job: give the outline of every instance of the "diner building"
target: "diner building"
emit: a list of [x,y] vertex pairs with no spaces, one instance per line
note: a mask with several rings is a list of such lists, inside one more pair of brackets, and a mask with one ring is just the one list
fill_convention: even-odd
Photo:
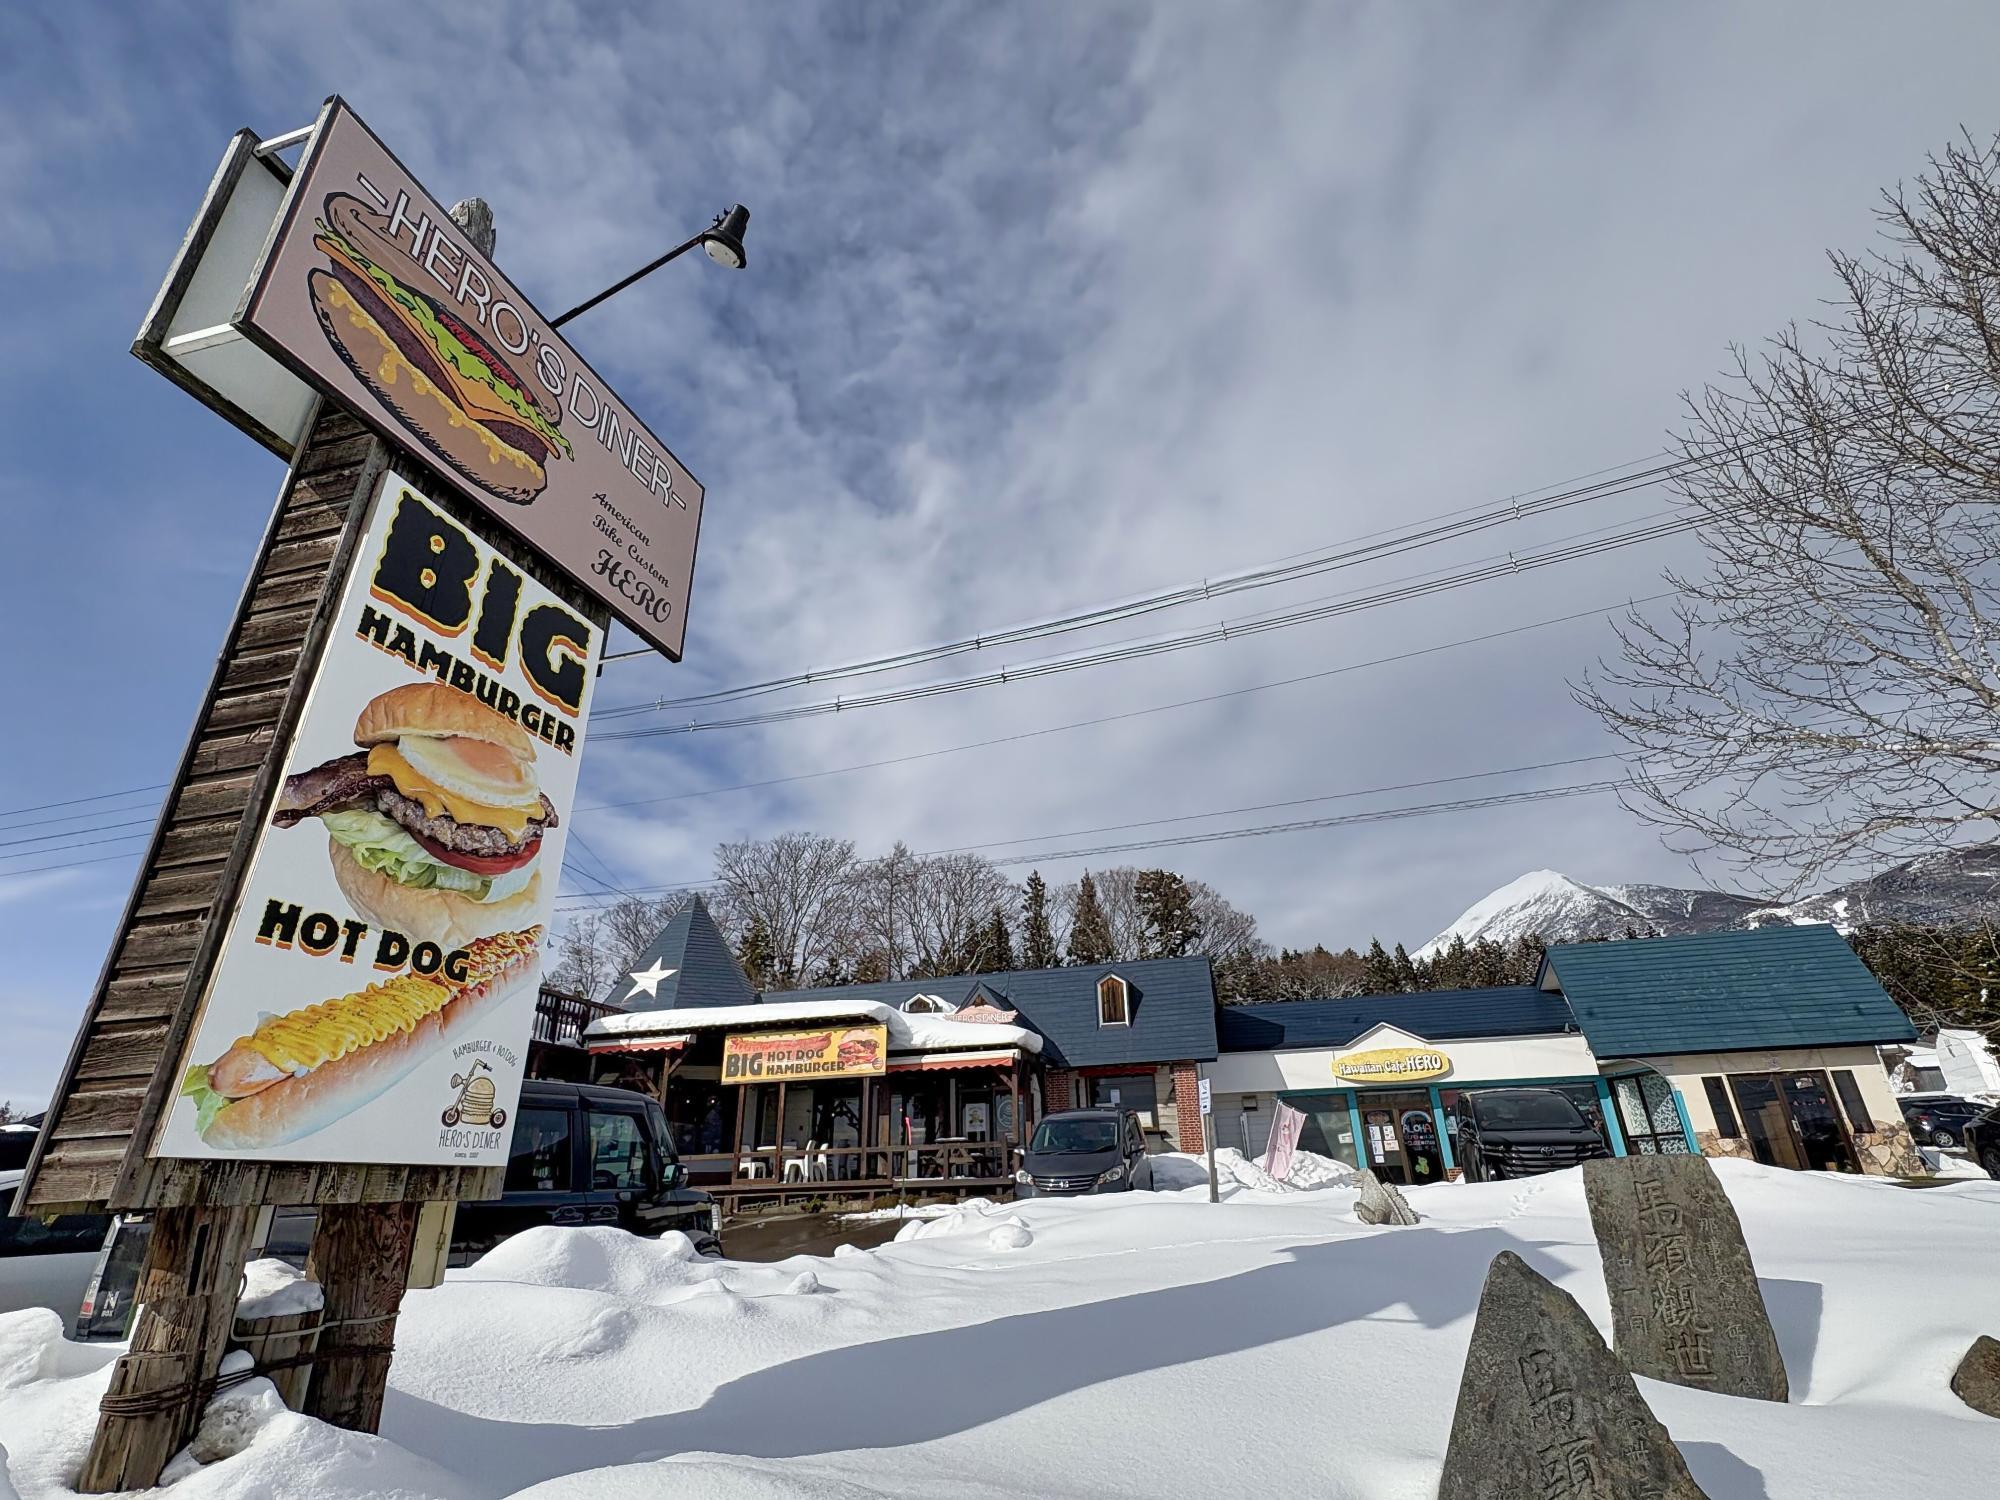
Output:
[[1743,1157],[1782,1167],[1901,1175],[1922,1170],[1876,1048],[1913,1039],[1915,1030],[1834,927],[1803,925],[1689,936],[1562,945],[1549,949],[1534,985],[1222,1007],[1212,1079],[1218,1142],[1260,1155],[1279,1104],[1303,1111],[1300,1146],[1403,1183],[1455,1176],[1460,1100],[1479,1089],[1528,1085],[1558,1089],[1593,1123],[1615,1154],[1688,1153]]
[[1135,1111],[1156,1149],[1200,1149],[1197,1077],[1217,1057],[1215,996],[1209,959],[1198,957],[908,980],[757,994],[698,896],[691,897],[596,1005],[565,1060],[550,1056],[541,1071],[640,1090],[661,1100],[690,1179],[731,1203],[787,1196],[920,1190],[989,1192],[1012,1185],[1013,1154],[1045,1112],[1087,1104],[1115,1104]]

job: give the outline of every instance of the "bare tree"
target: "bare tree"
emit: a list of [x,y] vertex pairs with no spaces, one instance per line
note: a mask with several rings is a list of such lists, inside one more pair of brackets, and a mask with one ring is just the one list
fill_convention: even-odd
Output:
[[588,996],[597,996],[612,988],[619,976],[630,971],[641,953],[690,898],[686,893],[674,893],[653,899],[627,894],[603,911],[586,911],[573,918],[554,938],[556,959],[546,974],[550,985]]
[[1624,659],[1574,688],[1576,698],[1642,754],[1627,802],[1688,852],[1714,851],[1767,884],[1794,891],[1833,866],[1861,856],[1900,858],[1992,832],[2000,813],[2000,599],[2000,180],[2000,146],[1965,142],[1933,157],[1913,188],[1884,194],[1882,250],[1866,256],[1830,255],[1841,291],[1824,321],[1780,332],[1756,358],[1738,349],[1732,375],[1689,401],[1677,486],[1708,555],[1703,576],[1667,575],[1679,598],[1668,622],[1632,614],[1618,631]]
[[977,967],[988,946],[986,941],[995,911],[1011,910],[1018,898],[1016,889],[990,861],[974,853],[957,853],[929,857],[915,863],[916,886],[908,910],[911,928],[912,974],[939,975],[968,972]]
[[853,841],[807,832],[788,832],[769,838],[721,844],[716,850],[717,905],[727,930],[736,938],[759,918],[771,945],[774,989],[792,988],[811,983],[849,958],[853,946],[856,863]]

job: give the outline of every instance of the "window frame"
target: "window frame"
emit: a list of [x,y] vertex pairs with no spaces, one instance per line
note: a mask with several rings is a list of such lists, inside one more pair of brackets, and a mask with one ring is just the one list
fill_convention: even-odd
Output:
[[1829,1069],[1833,1094],[1850,1130],[1857,1134],[1874,1134],[1880,1127],[1876,1124],[1863,1096],[1859,1081],[1852,1069]]
[[[503,1175],[503,1194],[522,1193],[571,1193],[578,1191],[576,1184],[579,1111],[562,1104],[543,1104],[524,1102],[517,1112],[509,1147],[509,1156]],[[519,1159],[532,1159],[532,1153],[518,1157],[513,1148],[521,1130],[527,1126],[529,1115],[547,1115],[560,1117],[565,1127],[560,1149],[551,1154],[551,1164],[560,1168],[560,1180],[545,1184],[533,1182],[523,1186],[512,1182],[514,1162]]]
[[[1129,983],[1117,974],[1106,974],[1100,978],[1095,987],[1100,1028],[1131,1025],[1131,997]],[[1115,985],[1118,999],[1118,1019],[1106,1019],[1106,1003],[1107,987]]]
[[[643,1110],[593,1106],[586,1111],[585,1138],[589,1155],[587,1166],[589,1190],[593,1192],[655,1192],[660,1185],[654,1180],[653,1157],[648,1148],[649,1135]],[[599,1137],[597,1128],[599,1120],[625,1120],[631,1127],[637,1147],[638,1183],[624,1182],[601,1187],[597,1182]]]
[[1720,1075],[1704,1075],[1701,1080],[1720,1139],[1736,1140],[1745,1138],[1738,1116],[1734,1098],[1730,1093],[1727,1077]]

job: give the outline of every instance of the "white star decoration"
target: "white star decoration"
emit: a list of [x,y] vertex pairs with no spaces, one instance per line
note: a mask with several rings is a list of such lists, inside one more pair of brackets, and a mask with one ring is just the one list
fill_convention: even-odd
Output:
[[629,976],[633,982],[633,988],[624,999],[628,1001],[633,998],[643,989],[649,997],[657,999],[657,988],[662,980],[676,973],[677,969],[665,968],[659,960],[655,959],[651,967],[643,971],[634,971]]

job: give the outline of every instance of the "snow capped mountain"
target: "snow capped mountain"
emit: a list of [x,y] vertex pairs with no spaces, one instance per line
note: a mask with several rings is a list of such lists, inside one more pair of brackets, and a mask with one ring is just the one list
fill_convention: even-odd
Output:
[[1629,926],[1645,931],[1648,920],[1634,907],[1606,891],[1584,885],[1554,870],[1537,870],[1524,875],[1486,896],[1411,956],[1417,959],[1431,958],[1448,948],[1455,936],[1469,944],[1485,938],[1505,945],[1532,932],[1553,943],[1620,934]]
[[2000,921],[2000,844],[1927,855],[1784,906],[1724,892],[1639,883],[1590,886],[1550,869],[1530,872],[1487,895],[1411,956],[1432,959],[1459,936],[1469,945],[1485,938],[1506,945],[1527,934],[1539,933],[1548,944],[1624,935],[1628,929],[1644,934],[1679,935],[1785,923],[1830,922],[1845,933],[1870,923],[1945,925]]

